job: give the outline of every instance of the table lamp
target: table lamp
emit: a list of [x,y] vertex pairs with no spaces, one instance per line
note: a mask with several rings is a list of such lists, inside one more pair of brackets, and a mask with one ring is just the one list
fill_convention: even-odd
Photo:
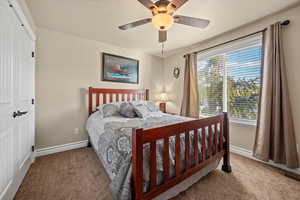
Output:
[[159,101],[160,99],[160,103],[159,106],[161,112],[162,110],[162,112],[166,113],[166,103],[168,100],[168,98],[167,93],[162,93],[160,96]]

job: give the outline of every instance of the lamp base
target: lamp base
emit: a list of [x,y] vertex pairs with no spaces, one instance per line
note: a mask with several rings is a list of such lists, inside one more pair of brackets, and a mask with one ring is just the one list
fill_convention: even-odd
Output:
[[164,102],[162,102],[159,104],[159,108],[161,112],[166,113],[166,103]]

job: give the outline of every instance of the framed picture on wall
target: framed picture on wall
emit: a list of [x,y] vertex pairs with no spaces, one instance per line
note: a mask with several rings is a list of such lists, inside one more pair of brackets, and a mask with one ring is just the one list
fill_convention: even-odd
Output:
[[110,54],[106,53],[102,53],[102,81],[108,81],[126,83],[138,84],[139,82],[139,61],[134,59],[124,57]]

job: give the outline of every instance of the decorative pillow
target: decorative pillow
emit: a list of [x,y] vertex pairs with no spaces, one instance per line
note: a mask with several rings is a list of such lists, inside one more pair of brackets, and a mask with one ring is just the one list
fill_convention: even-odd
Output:
[[146,105],[151,112],[160,112],[160,110],[156,107],[155,103],[150,101],[146,101]]
[[134,118],[137,117],[134,107],[131,103],[122,103],[120,106],[120,111],[119,111],[122,116],[130,118]]
[[112,116],[119,115],[119,109],[117,105],[113,104],[105,104],[104,106],[103,104],[102,110],[103,116],[104,118]]
[[136,105],[135,104],[134,109],[138,117],[143,118],[147,117],[148,116],[152,113],[151,112],[146,105],[138,104],[140,105]]
[[146,105],[146,101],[138,100],[136,101],[132,101],[130,102],[133,106],[138,105]]

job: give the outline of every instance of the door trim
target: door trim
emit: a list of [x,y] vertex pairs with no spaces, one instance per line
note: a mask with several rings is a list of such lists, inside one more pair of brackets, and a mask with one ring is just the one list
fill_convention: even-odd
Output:
[[12,8],[19,20],[22,24],[24,24],[25,29],[33,41],[36,41],[36,35],[33,30],[31,26],[28,21],[28,20],[24,14],[24,13],[21,8],[21,7],[18,2],[17,0],[6,0],[14,7]]
[[[27,159],[27,161],[23,164],[23,168],[20,172],[22,173],[17,173],[13,179],[13,180],[3,192],[2,197],[0,195],[0,199],[2,200],[13,199],[15,196],[19,188],[22,183],[23,180],[31,165],[32,161],[32,159]],[[31,157],[32,156],[35,154],[31,153]]]

